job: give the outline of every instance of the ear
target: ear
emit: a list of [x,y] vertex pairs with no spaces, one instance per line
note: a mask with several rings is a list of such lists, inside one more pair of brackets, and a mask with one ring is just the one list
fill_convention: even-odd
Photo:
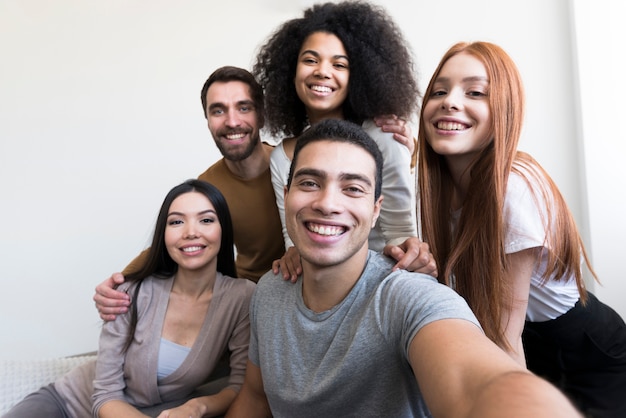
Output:
[[381,195],[374,204],[374,212],[373,214],[371,228],[374,228],[377,220],[380,214],[381,207],[383,199],[383,196]]

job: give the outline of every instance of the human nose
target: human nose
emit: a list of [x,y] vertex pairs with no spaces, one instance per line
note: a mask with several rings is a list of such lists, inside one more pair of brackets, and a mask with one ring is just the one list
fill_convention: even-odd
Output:
[[451,91],[446,95],[442,101],[441,105],[444,110],[460,110],[462,101],[461,101],[457,92],[453,91]]
[[186,223],[183,238],[188,239],[194,239],[198,237],[197,232],[194,224],[192,223]]
[[226,116],[226,125],[229,127],[237,127],[241,125],[241,120],[237,112],[228,112]]
[[329,215],[334,213],[338,213],[342,211],[341,198],[341,192],[332,187],[325,187],[320,189],[316,195],[316,197],[313,202],[312,208],[317,211],[324,215]]
[[330,78],[329,73],[330,75],[329,66],[331,64],[327,64],[323,62],[320,62],[316,67],[314,71],[314,75],[319,78]]

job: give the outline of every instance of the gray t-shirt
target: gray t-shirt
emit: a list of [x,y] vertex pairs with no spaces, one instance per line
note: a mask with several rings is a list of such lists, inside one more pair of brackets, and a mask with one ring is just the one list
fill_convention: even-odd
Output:
[[479,326],[478,322],[464,300],[452,290],[426,275],[401,271],[391,273],[393,262],[380,254],[370,251],[366,267],[360,279],[342,302],[328,311],[315,313],[303,304],[301,279],[294,285],[269,271],[259,281],[251,302],[251,338],[248,358],[261,369],[265,391],[274,417],[429,417],[430,413],[423,399],[408,360],[408,349],[413,338],[424,325],[440,319],[459,318],[468,320]]

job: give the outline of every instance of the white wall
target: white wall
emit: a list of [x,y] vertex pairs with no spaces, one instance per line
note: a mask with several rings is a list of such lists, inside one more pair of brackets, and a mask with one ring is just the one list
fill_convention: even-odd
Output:
[[[92,301],[94,286],[115,271],[119,270],[147,244],[156,213],[164,195],[176,183],[199,174],[219,157],[207,130],[198,95],[205,78],[216,68],[228,64],[250,68],[256,48],[282,21],[295,16],[313,1],[271,0],[189,1],[89,0],[0,0],[0,188],[2,192],[0,246],[0,359],[39,358],[74,354],[96,349],[100,323]],[[588,216],[595,209],[588,205],[584,189],[595,190],[594,178],[585,178],[579,146],[582,136],[578,120],[576,76],[571,51],[570,1],[565,0],[512,2],[452,0],[437,2],[394,0],[381,1],[395,18],[414,47],[424,88],[443,51],[458,40],[488,40],[502,45],[518,63],[526,84],[528,99],[527,121],[521,148],[532,153],[549,170],[564,193],[586,236],[601,231],[611,239],[614,225],[604,226],[602,216],[588,227]],[[607,293],[623,293],[615,262],[609,259],[600,271]],[[615,300],[614,306],[626,315],[625,302]],[[593,202],[602,207],[606,195],[599,195]]]
[[583,0],[574,0],[572,9],[576,30],[577,60],[580,82],[580,125],[583,142],[582,165],[585,175],[585,183],[581,185],[587,188],[588,199],[583,202],[587,207],[589,218],[590,245],[592,250],[594,266],[602,284],[595,286],[595,294],[626,318],[626,282],[624,278],[622,258],[625,250],[626,224],[622,211],[626,206],[626,175],[623,167],[626,148],[626,135],[620,124],[625,112],[626,85],[624,81],[624,69],[626,64],[623,53],[626,30],[624,23],[626,16],[626,3],[620,0],[603,0],[591,2]]

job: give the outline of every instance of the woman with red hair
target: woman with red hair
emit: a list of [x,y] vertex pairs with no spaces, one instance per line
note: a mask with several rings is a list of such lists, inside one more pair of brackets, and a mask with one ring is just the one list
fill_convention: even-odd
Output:
[[586,290],[583,278],[584,264],[596,280],[573,217],[555,183],[535,159],[517,149],[523,122],[524,96],[522,81],[515,64],[501,47],[487,42],[457,43],[447,51],[436,70],[426,91],[420,117],[418,171],[423,240],[428,243],[437,263],[440,281],[451,286],[466,299],[489,337],[519,362],[554,383],[572,398],[583,411],[595,417],[625,417],[626,412],[626,325],[619,315]]

